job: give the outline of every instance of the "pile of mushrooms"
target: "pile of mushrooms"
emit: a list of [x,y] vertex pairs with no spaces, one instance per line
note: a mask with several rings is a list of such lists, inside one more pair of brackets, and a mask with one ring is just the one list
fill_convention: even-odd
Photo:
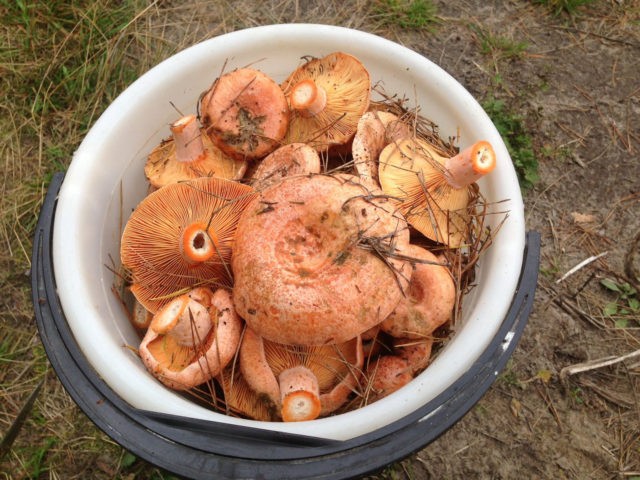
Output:
[[429,364],[433,347],[456,314],[463,291],[449,252],[467,250],[473,239],[478,179],[495,167],[495,155],[489,143],[480,141],[459,152],[451,145],[423,134],[409,113],[382,101],[372,101],[372,83],[366,67],[356,58],[341,51],[303,62],[281,85],[259,70],[244,67],[221,75],[199,99],[197,113],[180,117],[170,127],[171,136],[150,152],[144,169],[150,188],[125,225],[121,241],[121,259],[133,301],[131,320],[140,333],[139,355],[147,370],[171,390],[216,392],[227,413],[259,420],[304,421],[352,409],[384,397],[402,387]]

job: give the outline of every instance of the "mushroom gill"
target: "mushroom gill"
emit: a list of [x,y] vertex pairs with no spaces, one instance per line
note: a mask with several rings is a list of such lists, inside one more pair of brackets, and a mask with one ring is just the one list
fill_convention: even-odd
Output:
[[344,404],[350,395],[358,389],[364,361],[362,341],[359,336],[344,343],[318,346],[304,346],[286,345],[266,340],[247,327],[240,348],[240,368],[243,376],[249,386],[263,399],[270,409],[278,409],[283,421],[295,421],[310,420],[330,414]]
[[285,143],[301,142],[310,144],[320,151],[324,151],[333,145],[340,145],[349,141],[355,132],[358,121],[369,106],[371,85],[369,73],[362,63],[354,56],[341,52],[335,52],[323,57],[310,60],[296,69],[282,85],[292,112]]
[[240,214],[255,195],[251,187],[236,182],[215,177],[203,177],[192,181],[170,184],[150,194],[141,201],[127,222],[121,240],[121,259],[124,267],[130,272],[132,281],[131,290],[135,297],[147,310],[154,312],[178,291],[197,285],[220,286],[231,286],[231,272],[228,264],[231,257],[231,246]]
[[[426,142],[419,139],[406,139],[385,146],[379,157],[379,178],[383,191],[387,194],[399,200],[399,209],[410,224],[428,238],[454,248],[461,247],[468,239],[471,214],[469,210],[470,200],[476,195],[477,185],[468,179],[473,177],[460,174],[455,178],[465,178],[458,184],[453,177],[449,165],[454,162],[441,156]],[[465,151],[450,160],[464,158]]]
[[149,182],[154,188],[159,188],[168,184],[206,176],[216,176],[232,180],[241,179],[247,167],[247,163],[242,160],[236,160],[227,156],[215,146],[204,130],[200,128],[194,115],[187,115],[179,119],[170,126],[172,137],[164,141],[149,154],[144,171]]

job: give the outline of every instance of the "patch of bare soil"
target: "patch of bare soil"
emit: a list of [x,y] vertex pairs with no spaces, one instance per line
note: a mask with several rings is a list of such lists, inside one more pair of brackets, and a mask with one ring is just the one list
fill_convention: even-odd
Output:
[[[606,305],[620,297],[600,284],[606,278],[638,287],[637,253],[640,230],[640,85],[637,74],[640,66],[640,40],[637,7],[633,20],[623,10],[624,2],[603,2],[579,10],[579,17],[551,17],[543,8],[522,2],[505,3],[466,2],[462,14],[458,6],[440,6],[443,17],[456,18],[455,27],[439,34],[412,39],[410,46],[439,63],[479,98],[499,97],[523,116],[538,153],[541,181],[525,195],[527,227],[542,234],[540,275],[533,314],[509,366],[474,409],[442,437],[404,463],[407,478],[598,478],[632,478],[640,475],[640,313],[604,315]],[[479,53],[480,38],[467,26],[476,22],[493,33],[527,43],[526,54],[516,59],[487,58]],[[574,266],[597,257],[561,281]]]
[[[574,15],[552,15],[542,4],[526,1],[490,1],[436,2],[440,21],[432,30],[401,28],[375,15],[375,1],[314,2],[286,0],[279,2],[187,2],[178,6],[170,17],[153,12],[172,9],[171,2],[161,2],[145,13],[147,27],[167,43],[186,44],[228,31],[262,24],[296,22],[332,23],[373,32],[416,50],[448,71],[479,100],[498,98],[521,117],[539,160],[540,182],[524,193],[527,228],[541,233],[542,241],[540,273],[533,313],[512,359],[480,402],[443,436],[410,457],[369,478],[380,479],[478,478],[599,479],[640,478],[640,313],[623,313],[639,295],[602,286],[603,279],[640,288],[640,9],[639,1],[603,0],[579,8]],[[56,464],[42,469],[41,478],[162,478],[158,470],[128,456],[89,423],[55,383],[50,372],[40,408],[45,412],[37,429],[58,436],[49,449],[56,452]],[[509,53],[509,42],[527,46],[521,53]],[[589,261],[566,277],[568,272],[585,260]],[[499,38],[508,39],[506,43],[487,42]],[[34,331],[29,346],[38,344]],[[15,478],[8,471],[3,478]]]

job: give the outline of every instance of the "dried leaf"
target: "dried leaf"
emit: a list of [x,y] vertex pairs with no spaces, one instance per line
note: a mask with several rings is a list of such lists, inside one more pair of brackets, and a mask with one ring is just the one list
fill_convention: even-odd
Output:
[[595,216],[590,214],[584,214],[577,212],[572,212],[571,215],[575,223],[593,223],[597,220]]
[[515,398],[512,398],[510,403],[510,407],[511,411],[514,416],[514,417],[519,418],[522,409],[522,405],[520,401]]
[[552,378],[553,374],[551,371],[543,369],[543,370],[538,371],[536,375],[536,378],[540,379],[544,384],[548,384]]

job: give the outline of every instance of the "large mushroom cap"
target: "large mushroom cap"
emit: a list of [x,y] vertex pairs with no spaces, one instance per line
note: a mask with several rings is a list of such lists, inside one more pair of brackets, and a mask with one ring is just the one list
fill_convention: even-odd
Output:
[[207,176],[216,176],[233,180],[242,178],[247,167],[247,162],[243,160],[237,160],[228,156],[215,146],[204,130],[200,128],[194,115],[183,116],[171,125],[172,138],[164,141],[151,152],[145,165],[145,174],[153,187],[159,188],[167,184]]
[[311,60],[296,69],[282,85],[292,111],[286,143],[301,142],[310,144],[322,152],[333,145],[340,145],[349,141],[355,132],[359,119],[369,106],[371,86],[370,77],[367,70],[357,58],[342,52],[334,52],[324,57]]
[[152,193],[141,201],[127,222],[121,239],[121,259],[124,267],[130,271],[132,279],[131,290],[137,299],[147,310],[154,312],[177,291],[200,284],[210,286],[231,285],[229,263],[231,255],[231,245],[240,214],[253,197],[253,191],[251,187],[217,177],[204,177],[193,181],[170,184]]
[[468,239],[470,218],[467,206],[473,196],[473,186],[465,186],[457,189],[448,182],[445,164],[446,159],[442,157],[426,142],[419,139],[405,139],[388,145],[382,150],[379,160],[379,180],[384,192],[400,201],[399,208],[409,223],[428,238],[455,248],[464,243]]
[[283,92],[278,84],[264,73],[254,69],[242,68],[227,73],[218,78],[200,100],[200,110],[203,125],[218,147],[233,158],[250,160],[263,157],[275,149],[281,142],[286,133],[289,120],[289,109]]
[[319,345],[347,341],[382,321],[397,305],[407,284],[408,264],[394,257],[397,248],[408,244],[409,232],[404,218],[396,213],[392,202],[377,191],[370,192],[351,175],[311,175],[289,177],[259,193],[240,219],[233,249],[234,301],[239,313],[258,334],[271,341],[287,344]]
[[175,298],[156,313],[139,348],[141,359],[149,371],[168,387],[177,390],[186,390],[197,386],[220,374],[233,357],[238,347],[243,325],[242,321],[235,312],[230,292],[223,289],[219,289],[210,295],[208,303],[203,304],[186,294]]

